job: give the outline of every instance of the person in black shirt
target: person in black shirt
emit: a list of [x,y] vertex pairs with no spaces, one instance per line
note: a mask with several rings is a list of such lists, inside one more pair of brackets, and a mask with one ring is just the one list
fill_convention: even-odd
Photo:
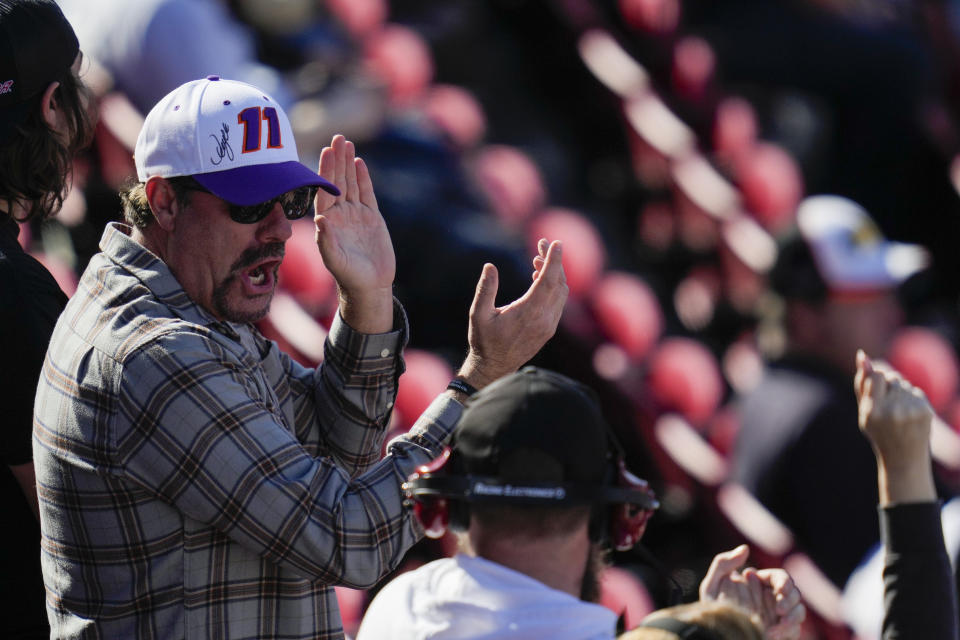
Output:
[[934,482],[930,449],[931,423],[934,413],[924,394],[902,378],[899,373],[880,363],[874,363],[862,350],[856,356],[857,371],[854,382],[860,429],[870,442],[876,456],[878,471],[879,510],[884,552],[884,610],[882,638],[888,640],[899,638],[932,638],[954,640],[958,639],[958,610],[957,595],[940,521],[940,506]]
[[68,189],[69,174],[75,152],[89,141],[92,131],[87,92],[79,77],[81,57],[73,30],[53,0],[0,0],[0,403],[4,407],[3,434],[0,443],[3,467],[0,471],[0,494],[7,524],[5,542],[0,548],[0,608],[5,638],[49,638],[40,565],[38,510],[31,447],[33,403],[42,363],[53,327],[67,300],[54,278],[39,262],[22,249],[18,239],[21,224],[51,216],[59,210]]

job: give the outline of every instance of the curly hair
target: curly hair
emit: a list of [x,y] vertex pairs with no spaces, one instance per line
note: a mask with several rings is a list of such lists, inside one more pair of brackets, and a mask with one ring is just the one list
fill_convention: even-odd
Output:
[[[721,640],[766,640],[767,636],[757,615],[749,612],[731,603],[711,601],[698,601],[655,611],[644,619],[644,623],[656,620],[670,619],[699,626]],[[674,640],[678,637],[670,631],[641,626],[618,636],[618,640]]]
[[11,138],[0,146],[0,201],[13,216],[15,202],[26,209],[21,217],[14,216],[19,223],[51,216],[60,210],[68,189],[73,156],[92,140],[94,125],[94,119],[87,107],[92,103],[89,90],[70,67],[64,70],[56,79],[60,84],[53,94],[58,106],[66,116],[66,136],[58,135],[44,119],[41,107],[42,94],[30,99],[34,102],[25,121],[18,125]]
[[[129,224],[139,229],[145,229],[155,219],[146,194],[145,183],[132,181],[123,186],[119,194],[123,209],[124,220]],[[179,206],[183,208],[189,204],[190,198],[190,191],[201,189],[190,176],[182,176],[165,179],[173,189],[174,195]]]

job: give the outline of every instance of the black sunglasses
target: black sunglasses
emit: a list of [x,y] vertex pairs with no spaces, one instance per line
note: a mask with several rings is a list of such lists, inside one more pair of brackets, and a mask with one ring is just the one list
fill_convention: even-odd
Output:
[[[281,204],[285,217],[289,220],[294,220],[302,218],[312,211],[314,199],[319,188],[315,186],[305,186],[282,194],[270,200],[258,204],[243,206],[234,204],[224,201],[227,205],[229,215],[233,221],[243,224],[255,224],[267,217],[277,203]],[[194,179],[188,176],[168,179],[178,188],[215,195]]]

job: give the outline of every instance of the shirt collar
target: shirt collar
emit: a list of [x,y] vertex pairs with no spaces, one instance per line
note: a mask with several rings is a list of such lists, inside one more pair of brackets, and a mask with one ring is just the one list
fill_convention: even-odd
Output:
[[128,225],[117,222],[111,222],[106,226],[99,246],[105,256],[140,280],[154,295],[162,303],[183,320],[219,331],[236,341],[241,340],[238,331],[231,323],[220,321],[190,298],[167,266],[162,260],[131,237],[132,228]]

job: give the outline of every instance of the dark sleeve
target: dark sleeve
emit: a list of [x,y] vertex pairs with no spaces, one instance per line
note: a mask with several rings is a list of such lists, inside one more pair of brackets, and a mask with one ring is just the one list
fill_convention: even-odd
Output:
[[66,298],[51,276],[37,264],[30,263],[27,268],[11,269],[6,265],[0,271],[0,404],[3,408],[2,428],[4,433],[0,439],[0,461],[9,466],[32,462],[32,419],[34,402],[41,368],[55,323],[66,302]]
[[894,505],[880,509],[881,533],[885,551],[883,640],[898,640],[929,639],[958,640],[958,611],[956,588],[942,533],[939,502]]

